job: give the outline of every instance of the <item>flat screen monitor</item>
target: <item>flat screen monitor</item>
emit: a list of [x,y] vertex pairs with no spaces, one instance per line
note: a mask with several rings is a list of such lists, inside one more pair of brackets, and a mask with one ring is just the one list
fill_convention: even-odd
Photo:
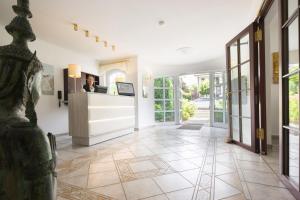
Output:
[[94,92],[97,93],[105,93],[106,94],[108,90],[108,87],[100,86],[95,86],[95,88]]
[[120,82],[116,82],[118,93],[119,95],[128,96],[135,96],[135,93],[133,84],[131,83]]

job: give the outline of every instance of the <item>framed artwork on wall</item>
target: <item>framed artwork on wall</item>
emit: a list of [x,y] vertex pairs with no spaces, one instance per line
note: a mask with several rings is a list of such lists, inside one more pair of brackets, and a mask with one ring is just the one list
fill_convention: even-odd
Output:
[[52,65],[44,64],[43,64],[42,81],[41,85],[42,95],[54,95],[54,67]]

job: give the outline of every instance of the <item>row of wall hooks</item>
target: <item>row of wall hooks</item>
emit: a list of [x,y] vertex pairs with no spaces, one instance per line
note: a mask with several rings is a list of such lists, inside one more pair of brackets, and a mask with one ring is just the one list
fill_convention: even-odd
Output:
[[109,45],[108,41],[104,40],[100,40],[102,39],[97,35],[92,35],[90,31],[85,29],[80,29],[79,25],[77,23],[73,23],[73,27],[74,31],[83,31],[85,36],[85,37],[90,38],[94,38],[96,43],[102,43],[105,48],[111,47],[110,48],[113,50],[111,51],[116,51],[116,46],[114,45]]

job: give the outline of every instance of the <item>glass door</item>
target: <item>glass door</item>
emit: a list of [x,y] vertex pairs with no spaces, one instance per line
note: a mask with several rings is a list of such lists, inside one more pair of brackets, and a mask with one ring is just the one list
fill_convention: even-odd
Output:
[[299,35],[299,0],[281,0],[282,10],[282,71],[281,75],[282,85],[282,137],[281,145],[282,155],[282,172],[284,176],[285,183],[294,195],[300,198],[299,185],[299,109]]
[[237,144],[254,152],[258,152],[259,150],[258,140],[256,138],[256,130],[259,126],[258,101],[258,83],[255,84],[255,79],[257,80],[258,73],[257,54],[257,44],[255,41],[255,36],[256,24],[252,24],[244,30],[226,45],[227,49],[227,60],[228,96],[229,130],[232,141]]
[[213,93],[212,98],[212,113],[213,117],[212,118],[213,124],[211,124],[215,127],[227,128],[226,116],[227,115],[226,108],[226,101],[225,88],[226,84],[225,79],[225,73],[223,72],[216,72],[212,74]]

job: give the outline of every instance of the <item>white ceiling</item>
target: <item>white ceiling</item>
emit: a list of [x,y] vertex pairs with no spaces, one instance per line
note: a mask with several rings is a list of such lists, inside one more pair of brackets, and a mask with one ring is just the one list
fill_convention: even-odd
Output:
[[[225,51],[225,43],[253,21],[263,0],[141,0],[31,0],[31,9],[33,13],[32,25],[37,37],[60,46],[77,51],[99,60],[115,59],[121,57],[136,55],[157,65],[175,65],[201,62],[223,56]],[[113,52],[100,46],[91,39],[85,38],[83,33],[73,31],[71,23],[79,23],[84,29],[88,29],[95,34],[117,46],[117,51]],[[16,0],[0,0],[0,23],[4,25],[8,24],[14,15],[10,6],[16,3]],[[182,47],[193,47],[186,55],[175,50]],[[161,26],[157,25],[159,20],[165,20],[165,25]]]

